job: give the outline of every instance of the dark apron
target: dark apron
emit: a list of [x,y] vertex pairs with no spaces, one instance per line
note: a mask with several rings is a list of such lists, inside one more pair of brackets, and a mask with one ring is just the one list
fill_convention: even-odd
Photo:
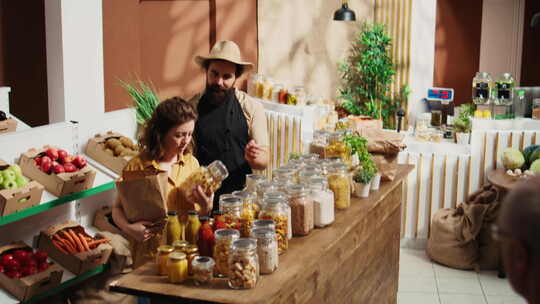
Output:
[[240,104],[237,99],[233,90],[227,97],[225,102],[219,105],[213,105],[208,102],[203,94],[197,108],[199,117],[196,123],[194,133],[196,148],[197,159],[201,165],[206,166],[215,160],[219,160],[223,162],[229,171],[229,177],[223,181],[221,188],[216,191],[214,199],[214,210],[219,209],[218,203],[219,195],[224,194],[243,189],[245,182],[245,176],[252,173],[251,168],[244,157],[244,150],[249,140],[248,125],[244,114]]

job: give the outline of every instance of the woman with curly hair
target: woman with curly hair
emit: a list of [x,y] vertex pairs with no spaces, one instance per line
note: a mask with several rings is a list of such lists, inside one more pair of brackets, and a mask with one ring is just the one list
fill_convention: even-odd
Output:
[[[193,107],[183,99],[175,97],[161,102],[145,125],[144,131],[139,141],[140,153],[127,164],[123,171],[143,170],[147,168],[154,168],[168,173],[167,202],[168,210],[176,210],[181,220],[185,218],[188,210],[198,210],[200,215],[207,215],[211,212],[213,205],[213,194],[204,193],[200,187],[196,188],[191,196],[193,200],[187,199],[178,188],[199,166],[197,159],[192,154],[192,136],[197,115]],[[133,265],[137,267],[152,259],[158,246],[161,242],[161,232],[164,227],[147,221],[129,222],[125,215],[123,206],[129,206],[129,202],[120,203],[119,197],[113,207],[113,218],[116,225],[123,231],[130,236],[130,241],[132,245]]]

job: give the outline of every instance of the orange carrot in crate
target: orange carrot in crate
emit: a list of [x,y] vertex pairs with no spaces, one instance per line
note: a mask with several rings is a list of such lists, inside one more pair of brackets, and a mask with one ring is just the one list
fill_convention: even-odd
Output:
[[76,244],[79,252],[85,251],[85,250],[79,239],[73,231],[74,230],[68,229],[68,232],[75,241]]
[[95,246],[98,246],[99,244],[106,243],[110,242],[110,240],[105,238],[101,239],[99,239],[92,241],[88,243],[89,247],[91,247],[91,248]]
[[61,243],[56,240],[52,240],[54,246],[60,251],[65,254],[70,254],[62,247]]
[[84,236],[80,233],[78,233],[78,237],[79,237],[82,244],[85,249],[85,250],[89,251],[90,249],[88,244]]
[[72,254],[77,253],[77,250],[75,248],[68,240],[64,239],[63,239],[62,243],[63,243],[65,248]]
[[69,239],[69,242],[76,248],[77,246],[75,245],[77,245],[75,241],[70,234],[66,231],[61,231],[61,232],[68,241]]

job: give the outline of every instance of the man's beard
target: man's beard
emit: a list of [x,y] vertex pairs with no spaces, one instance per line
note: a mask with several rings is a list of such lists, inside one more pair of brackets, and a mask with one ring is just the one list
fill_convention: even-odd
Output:
[[205,95],[206,95],[208,101],[212,104],[216,105],[221,104],[226,101],[229,96],[234,92],[234,87],[227,89],[220,88],[219,85],[214,84],[210,85],[207,84]]

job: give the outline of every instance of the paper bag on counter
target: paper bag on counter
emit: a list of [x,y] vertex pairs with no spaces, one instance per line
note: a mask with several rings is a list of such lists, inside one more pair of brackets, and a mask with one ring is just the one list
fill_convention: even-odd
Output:
[[147,169],[135,171],[123,171],[123,177],[116,181],[116,185],[121,204],[127,219],[131,222],[144,221],[156,222],[165,218],[167,214],[167,173],[153,169]]
[[368,152],[372,153],[391,154],[396,154],[406,148],[406,146],[403,142],[405,135],[400,133],[376,129],[362,129],[357,131],[358,135],[362,136],[368,140]]
[[398,154],[372,154],[373,160],[377,167],[378,171],[381,175],[381,181],[393,181],[397,173],[397,160]]
[[352,127],[354,131],[356,131],[364,129],[381,129],[383,128],[383,124],[382,120],[377,120],[372,118],[368,116],[355,116],[349,115],[351,116],[348,116],[350,126]]

